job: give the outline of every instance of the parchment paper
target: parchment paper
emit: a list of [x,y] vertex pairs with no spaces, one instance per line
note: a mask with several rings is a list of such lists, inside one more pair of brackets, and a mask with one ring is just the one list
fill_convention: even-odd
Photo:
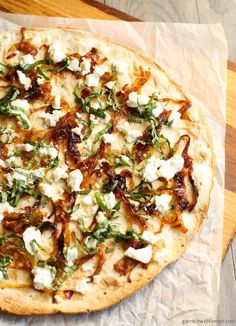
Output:
[[78,316],[60,314],[52,316],[18,317],[2,313],[0,319],[0,325],[38,325],[42,326],[61,325],[99,326],[114,325],[133,325],[138,326],[151,325],[182,325],[187,320],[194,320],[216,319],[220,275],[223,220],[224,186],[224,154],[225,116],[227,45],[221,24],[207,25],[153,23],[132,23],[120,21],[107,21],[84,19],[70,19],[41,17],[0,13],[0,31],[13,30],[17,24],[23,26],[46,27],[52,26],[63,27],[75,27],[105,35],[121,43],[137,49],[150,57],[165,69],[174,80],[181,85],[185,91],[192,95],[202,108],[213,133],[214,145],[216,149],[216,176],[213,190],[211,194],[211,202],[208,215],[200,231],[191,242],[186,252],[177,262],[170,265],[151,283],[130,298],[113,307],[101,312]]

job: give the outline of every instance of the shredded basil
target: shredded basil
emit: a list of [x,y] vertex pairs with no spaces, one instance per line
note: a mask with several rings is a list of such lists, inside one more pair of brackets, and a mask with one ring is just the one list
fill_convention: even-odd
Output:
[[28,129],[29,127],[29,121],[27,115],[27,113],[23,108],[15,106],[14,106],[10,103],[15,99],[17,90],[15,86],[11,86],[8,91],[6,95],[2,98],[0,100],[0,117],[1,115],[6,116],[15,116],[21,123],[23,127],[23,128]]
[[48,59],[46,60],[39,60],[31,64],[28,64],[24,66],[22,70],[24,71],[22,72],[28,72],[37,67],[41,65],[49,65],[53,62],[52,61]]
[[149,182],[145,180],[142,180],[132,191],[124,195],[129,199],[141,203],[148,201],[150,201],[152,197],[156,194],[152,187],[152,184]]
[[90,91],[90,89],[84,86],[80,88],[78,84],[75,88],[74,93],[76,100],[77,103],[82,104],[82,108],[83,112],[89,112],[87,111],[87,107],[89,104],[91,99],[94,98],[98,97],[100,96],[102,92],[101,90],[97,90],[94,92],[93,92],[88,96],[85,99],[81,97],[81,93],[82,91],[87,89],[89,93]]
[[59,164],[59,160],[58,156],[55,158],[53,158],[49,159],[47,165],[48,169],[51,169],[58,166]]
[[78,268],[78,267],[75,263],[73,266],[64,268],[64,272],[62,277],[58,280],[57,280],[52,289],[54,291],[55,291],[70,277]]
[[4,142],[2,139],[0,142],[3,144],[11,144],[12,142],[12,131],[6,128],[7,127],[3,128],[5,127],[0,127],[0,135],[5,135],[6,140],[5,138]]
[[34,190],[35,186],[34,184],[34,180],[32,178],[32,182],[30,185],[28,182],[28,184],[23,180],[18,180],[14,179],[13,181],[13,185],[11,189],[7,191],[7,201],[12,205],[10,206],[16,207],[20,200],[23,194],[27,193],[28,194],[37,199],[38,195]]
[[117,98],[115,90],[115,83],[112,89],[106,90],[105,94],[107,95],[106,105],[106,109],[110,111],[119,111],[121,110],[120,105]]
[[115,160],[116,166],[125,166],[129,167],[131,166],[122,156],[124,156],[129,157],[126,155],[120,155],[120,156],[116,156]]
[[104,202],[100,193],[101,192],[96,192],[95,195],[95,199],[97,204],[103,211],[107,210],[107,207]]
[[170,127],[173,125],[174,121],[174,119],[173,119],[167,123],[167,126]]
[[[84,99],[81,95],[82,90],[84,90],[88,89],[89,93],[91,91],[86,87],[79,88],[79,86],[78,85],[75,89],[74,94],[76,98],[76,102],[80,104],[82,104],[82,111],[85,112],[92,114],[101,118],[105,118],[105,113],[103,112],[99,97],[102,93],[102,90],[98,90],[92,93]],[[100,105],[101,106],[97,109],[95,109],[92,107],[90,101],[94,98],[98,98]]]
[[7,93],[4,97],[0,99],[0,115],[1,113],[1,107],[4,107],[8,105],[13,98],[15,93],[17,89],[15,86],[10,86]]
[[125,232],[127,233],[122,233],[118,231],[115,231],[110,225],[108,220],[107,220],[102,223],[96,226],[92,234],[92,237],[98,240],[99,243],[104,241],[109,238],[113,238],[116,242],[120,242],[128,240],[141,239],[141,234],[136,233],[134,230],[129,230]]
[[0,238],[0,245],[1,245],[8,241],[9,239],[14,238],[20,238],[15,234],[7,234],[1,237]]
[[110,129],[114,126],[111,124],[109,124],[99,132],[97,134],[94,139],[93,144],[96,144],[100,139],[103,135],[110,131]]
[[73,213],[79,209],[80,205],[80,203],[79,203],[75,205],[74,205],[72,209],[71,213]]
[[[1,67],[0,68],[0,75],[5,76],[7,75],[7,72],[3,71],[1,68]],[[4,68],[8,68],[8,65],[4,64],[5,63],[0,62],[0,66],[1,66],[4,67]]]
[[115,216],[116,212],[120,209],[120,204],[121,206],[122,199],[119,199],[113,208],[111,209],[110,214],[108,218],[109,219],[111,220],[117,218],[117,216]]
[[39,67],[37,67],[37,71],[40,76],[42,76],[45,80],[49,81],[49,77],[45,74],[44,70]]
[[104,119],[106,116],[106,115],[102,109],[101,108],[95,109],[91,107],[90,106],[89,113],[94,115],[96,116]]
[[39,259],[38,256],[38,249],[39,245],[34,238],[30,243],[30,245],[32,249],[34,255],[34,259],[36,263],[37,263]]
[[60,63],[58,68],[57,69],[58,72],[62,71],[68,67],[70,60],[71,59],[67,58]]
[[89,194],[91,190],[89,189],[85,190],[77,191],[76,193],[80,195],[85,195]]
[[152,115],[152,112],[155,107],[156,109],[156,103],[153,97],[151,96],[147,105],[143,106],[138,103],[138,106],[134,108],[128,108],[128,110],[127,112],[129,120],[138,123],[142,123],[145,121],[149,122],[151,120],[155,120]]
[[165,144],[167,145],[168,149],[168,153],[172,154],[174,153],[174,149],[171,146],[169,141],[164,135],[160,135],[159,139],[158,140],[157,145],[160,155],[161,153],[161,158],[162,160],[166,160],[168,159],[168,155],[164,153],[163,148],[162,150],[162,145]]
[[8,197],[7,192],[3,192],[2,190],[1,195],[1,202],[3,203],[7,202],[7,195]]
[[13,259],[9,256],[5,255],[4,256],[0,256],[0,272],[4,275],[2,276],[6,279],[8,279],[7,270],[8,265],[9,265],[12,260]]
[[95,255],[97,252],[97,248],[93,249],[95,248],[89,248],[85,246],[81,246],[81,247],[87,254],[91,255]]
[[116,179],[114,183],[113,184],[110,180],[106,180],[102,185],[100,189],[100,192],[103,193],[109,193],[113,191],[118,187],[119,183],[118,179],[117,181]]
[[92,133],[93,128],[94,126],[94,122],[91,120],[89,120],[88,125],[88,130],[84,136],[82,140],[84,141],[88,139]]

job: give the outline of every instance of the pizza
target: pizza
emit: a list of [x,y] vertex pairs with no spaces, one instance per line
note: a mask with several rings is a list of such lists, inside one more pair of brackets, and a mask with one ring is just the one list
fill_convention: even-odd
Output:
[[0,65],[0,288],[0,309],[17,314],[79,313],[100,310],[116,303],[129,296],[156,277],[164,267],[178,259],[186,249],[190,240],[199,228],[207,212],[214,175],[214,159],[211,136],[203,114],[179,86],[170,79],[162,68],[139,52],[114,42],[104,37],[80,30],[64,29],[33,29],[24,28],[1,34]]

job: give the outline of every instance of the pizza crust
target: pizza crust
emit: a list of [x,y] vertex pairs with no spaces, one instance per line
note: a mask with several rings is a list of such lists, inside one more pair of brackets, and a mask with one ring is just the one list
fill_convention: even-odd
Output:
[[[92,291],[84,295],[75,294],[72,300],[64,300],[60,303],[53,303],[51,295],[46,295],[31,288],[29,289],[6,288],[0,287],[0,309],[19,315],[46,314],[51,314],[59,312],[68,313],[81,313],[101,310],[115,304],[128,297],[151,281],[161,272],[164,267],[180,258],[186,249],[190,240],[199,229],[207,213],[210,200],[210,193],[213,186],[214,170],[214,158],[211,134],[202,113],[198,109],[193,103],[189,113],[197,116],[197,120],[193,118],[194,122],[189,122],[187,130],[195,140],[194,145],[192,140],[190,147],[190,153],[194,162],[199,162],[207,167],[208,171],[207,180],[204,179],[205,175],[198,175],[199,196],[199,200],[197,205],[189,215],[194,221],[192,229],[185,234],[173,230],[177,240],[175,248],[172,252],[168,259],[161,263],[153,262],[149,264],[147,269],[143,269],[136,267],[131,283],[118,275],[105,278],[99,284],[95,285]],[[156,83],[159,84],[158,77],[167,84],[168,91],[171,91],[176,99],[188,99],[188,97],[179,86],[174,83],[159,66],[143,55],[135,51],[101,36],[78,30],[66,29],[27,29],[26,33],[34,38],[37,38],[37,32],[45,33],[53,40],[56,34],[62,38],[66,36],[67,40],[76,39],[82,39],[82,43],[89,39],[89,44],[99,43],[103,45],[105,49],[112,53],[116,51],[133,58],[137,61],[152,69],[152,73],[157,75]],[[3,49],[8,48],[20,39],[19,30],[14,33],[7,32],[0,37],[1,41],[1,48],[0,57],[5,54]],[[198,143],[205,145],[204,149],[199,150]]]

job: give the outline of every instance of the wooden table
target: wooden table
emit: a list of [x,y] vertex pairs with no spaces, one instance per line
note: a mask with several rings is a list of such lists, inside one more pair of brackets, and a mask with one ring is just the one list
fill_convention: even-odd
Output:
[[[233,28],[230,28],[230,24],[228,19],[226,19],[230,12],[236,10],[236,0],[228,1],[227,3],[231,2],[232,8],[226,5],[226,1],[222,0],[223,4],[220,8],[216,7],[218,11],[214,11],[214,3],[216,6],[216,1],[200,0],[154,0],[150,1],[142,0],[100,0],[100,2],[92,0],[70,0],[66,2],[62,0],[23,0],[19,1],[13,0],[0,0],[0,10],[8,12],[52,16],[77,17],[86,17],[100,19],[121,19],[131,21],[142,19],[152,21],[158,21],[202,23],[219,21],[223,22],[226,28],[226,34],[229,41],[233,40]],[[236,315],[234,310],[236,298],[236,274],[235,270],[236,260],[234,253],[236,253],[236,240],[231,246],[230,243],[236,231],[236,166],[235,168],[236,159],[236,63],[229,61],[228,70],[228,82],[227,103],[227,121],[226,144],[226,178],[225,201],[225,220],[224,229],[223,252],[222,256],[224,257],[229,246],[230,248],[222,265],[221,290],[220,294],[221,298],[219,308],[219,319],[235,319]],[[230,41],[230,57],[236,57],[236,43]],[[104,5],[104,3],[116,6],[119,9],[128,12],[128,14],[108,6]],[[224,13],[224,5],[227,10],[225,16],[219,14],[219,12]],[[133,15],[139,17],[139,19],[134,17]]]

